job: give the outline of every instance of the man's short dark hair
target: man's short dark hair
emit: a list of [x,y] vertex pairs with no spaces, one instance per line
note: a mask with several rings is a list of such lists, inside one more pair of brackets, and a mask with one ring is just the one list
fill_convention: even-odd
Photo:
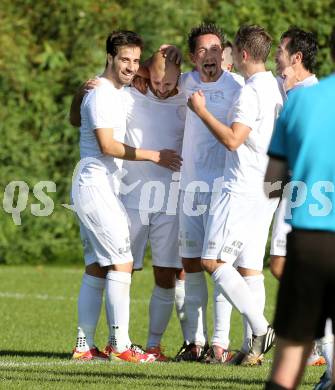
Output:
[[271,36],[267,33],[265,29],[259,26],[255,25],[245,25],[240,27],[235,37],[234,44],[239,51],[244,50],[248,52],[252,59],[256,62],[261,62],[265,63],[270,51],[271,47],[272,40]]
[[189,51],[193,54],[195,51],[197,38],[202,35],[205,35],[209,34],[217,36],[220,40],[222,48],[224,47],[224,34],[222,30],[216,25],[211,23],[207,24],[203,23],[202,24],[196,27],[192,28],[191,32],[189,33],[188,40]]
[[281,35],[281,40],[288,38],[289,40],[286,46],[286,48],[290,55],[292,55],[298,52],[302,52],[302,63],[305,69],[309,71],[309,72],[313,72],[314,67],[316,59],[318,48],[317,38],[315,34],[311,32],[307,32],[297,27],[292,27]]
[[106,50],[107,54],[111,54],[114,58],[118,52],[118,48],[122,46],[135,46],[139,47],[143,50],[143,41],[141,37],[136,33],[131,31],[125,30],[121,30],[117,31],[113,31],[107,38],[106,43]]
[[334,62],[335,62],[335,27],[334,27],[331,34],[330,39],[330,43],[331,55]]

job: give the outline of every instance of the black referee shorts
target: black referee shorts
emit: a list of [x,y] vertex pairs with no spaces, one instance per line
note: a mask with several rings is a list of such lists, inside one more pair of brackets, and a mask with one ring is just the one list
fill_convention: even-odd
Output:
[[308,342],[323,337],[326,319],[330,317],[335,325],[335,232],[302,230],[294,229],[288,236],[287,245],[287,258],[278,294],[274,325],[277,336],[295,342]]

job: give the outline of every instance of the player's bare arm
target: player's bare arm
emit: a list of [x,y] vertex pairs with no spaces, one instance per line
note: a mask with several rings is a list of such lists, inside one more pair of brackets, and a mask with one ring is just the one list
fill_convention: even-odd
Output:
[[[270,157],[264,181],[264,190],[266,195],[270,198],[282,197],[283,189],[288,180],[288,176],[287,165],[286,161],[280,158]],[[277,183],[277,185],[274,184]]]
[[141,63],[137,72],[135,76],[132,81],[131,85],[144,95],[147,93],[149,80],[150,76],[149,68],[150,66],[152,57],[149,57],[148,59]]
[[85,95],[89,90],[94,88],[98,86],[101,82],[97,79],[90,79],[88,80],[82,84],[74,96],[71,105],[70,111],[70,115],[69,119],[72,126],[76,127],[80,127],[81,126],[81,122],[80,107],[83,99]]
[[150,74],[149,69],[152,59],[152,57],[149,57],[149,58],[142,62],[141,63],[135,77],[138,76],[145,79],[149,79],[150,78]]
[[149,83],[149,79],[147,78],[145,78],[139,75],[136,75],[133,80],[131,86],[135,88],[144,95],[147,93]]
[[69,119],[71,125],[76,127],[80,127],[81,124],[80,107],[82,100],[86,93],[87,92],[85,86],[86,83],[83,83],[76,93],[73,98],[71,104]]
[[226,146],[228,150],[233,151],[237,149],[240,145],[244,143],[248,136],[251,130],[250,127],[238,122],[234,122],[230,128],[218,120],[207,110],[206,105],[206,100],[205,96],[201,90],[192,94],[188,101],[188,105],[190,109],[196,113],[202,120],[208,128],[218,140],[218,141]]
[[158,151],[148,150],[135,148],[115,140],[113,136],[113,129],[107,128],[100,128],[95,130],[98,143],[103,154],[126,160],[139,161],[150,161],[173,171],[179,171],[182,163],[182,159],[174,150],[165,149]]

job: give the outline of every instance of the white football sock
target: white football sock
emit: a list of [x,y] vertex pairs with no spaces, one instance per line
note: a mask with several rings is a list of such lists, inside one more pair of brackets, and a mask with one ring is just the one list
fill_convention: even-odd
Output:
[[188,340],[189,336],[188,335],[188,329],[187,318],[185,308],[185,282],[184,280],[176,279],[175,298],[175,304],[177,316],[179,320],[181,328],[183,335],[184,341]]
[[85,273],[83,276],[81,287],[78,300],[78,331],[76,348],[82,352],[86,351],[94,347],[94,338],[98,321],[100,315],[104,289],[106,281],[105,279],[92,276]]
[[239,273],[232,265],[225,263],[219,266],[212,274],[212,278],[214,282],[229,301],[241,314],[246,316],[254,334],[258,336],[265,334],[267,330],[268,323],[263,315],[259,310],[248,286]]
[[166,289],[160,287],[156,285],[153,290],[150,302],[149,309],[149,332],[148,337],[147,348],[157,347],[160,343],[162,336],[166,329],[172,313],[174,303],[175,293],[175,288]]
[[207,340],[207,310],[208,294],[206,278],[204,272],[198,272],[194,273],[185,273],[185,308],[188,324],[188,334],[189,336],[187,342],[203,346],[206,344]]
[[128,333],[129,323],[130,286],[131,282],[131,275],[130,273],[115,271],[108,271],[106,278],[106,306],[108,314],[110,337],[109,343],[112,345],[116,352],[122,352],[130,347],[131,342],[130,342]]
[[221,291],[215,284],[214,291],[214,312],[213,310],[214,318],[214,331],[212,339],[212,344],[217,345],[225,349],[229,349],[229,342],[230,324],[232,308],[231,304],[225,297],[221,292]]
[[[263,313],[265,305],[265,294],[264,277],[263,273],[258,275],[248,276],[243,277],[243,278],[249,287],[252,295],[260,312]],[[245,316],[243,316],[243,320],[244,336],[243,344],[241,350],[242,352],[247,353],[249,350],[249,343],[252,338],[252,331],[250,326]]]
[[323,355],[326,361],[327,365],[327,373],[330,378],[332,377],[333,362],[334,352],[334,338],[332,326],[332,322],[329,318],[326,322],[325,332],[325,336],[320,340],[321,346],[322,355]]

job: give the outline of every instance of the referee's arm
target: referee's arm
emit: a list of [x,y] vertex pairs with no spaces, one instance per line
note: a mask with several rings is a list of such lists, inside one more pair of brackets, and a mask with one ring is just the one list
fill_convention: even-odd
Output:
[[264,192],[269,198],[273,198],[282,197],[283,189],[285,185],[288,181],[288,173],[286,160],[282,157],[276,156],[270,154],[270,158],[264,180]]

